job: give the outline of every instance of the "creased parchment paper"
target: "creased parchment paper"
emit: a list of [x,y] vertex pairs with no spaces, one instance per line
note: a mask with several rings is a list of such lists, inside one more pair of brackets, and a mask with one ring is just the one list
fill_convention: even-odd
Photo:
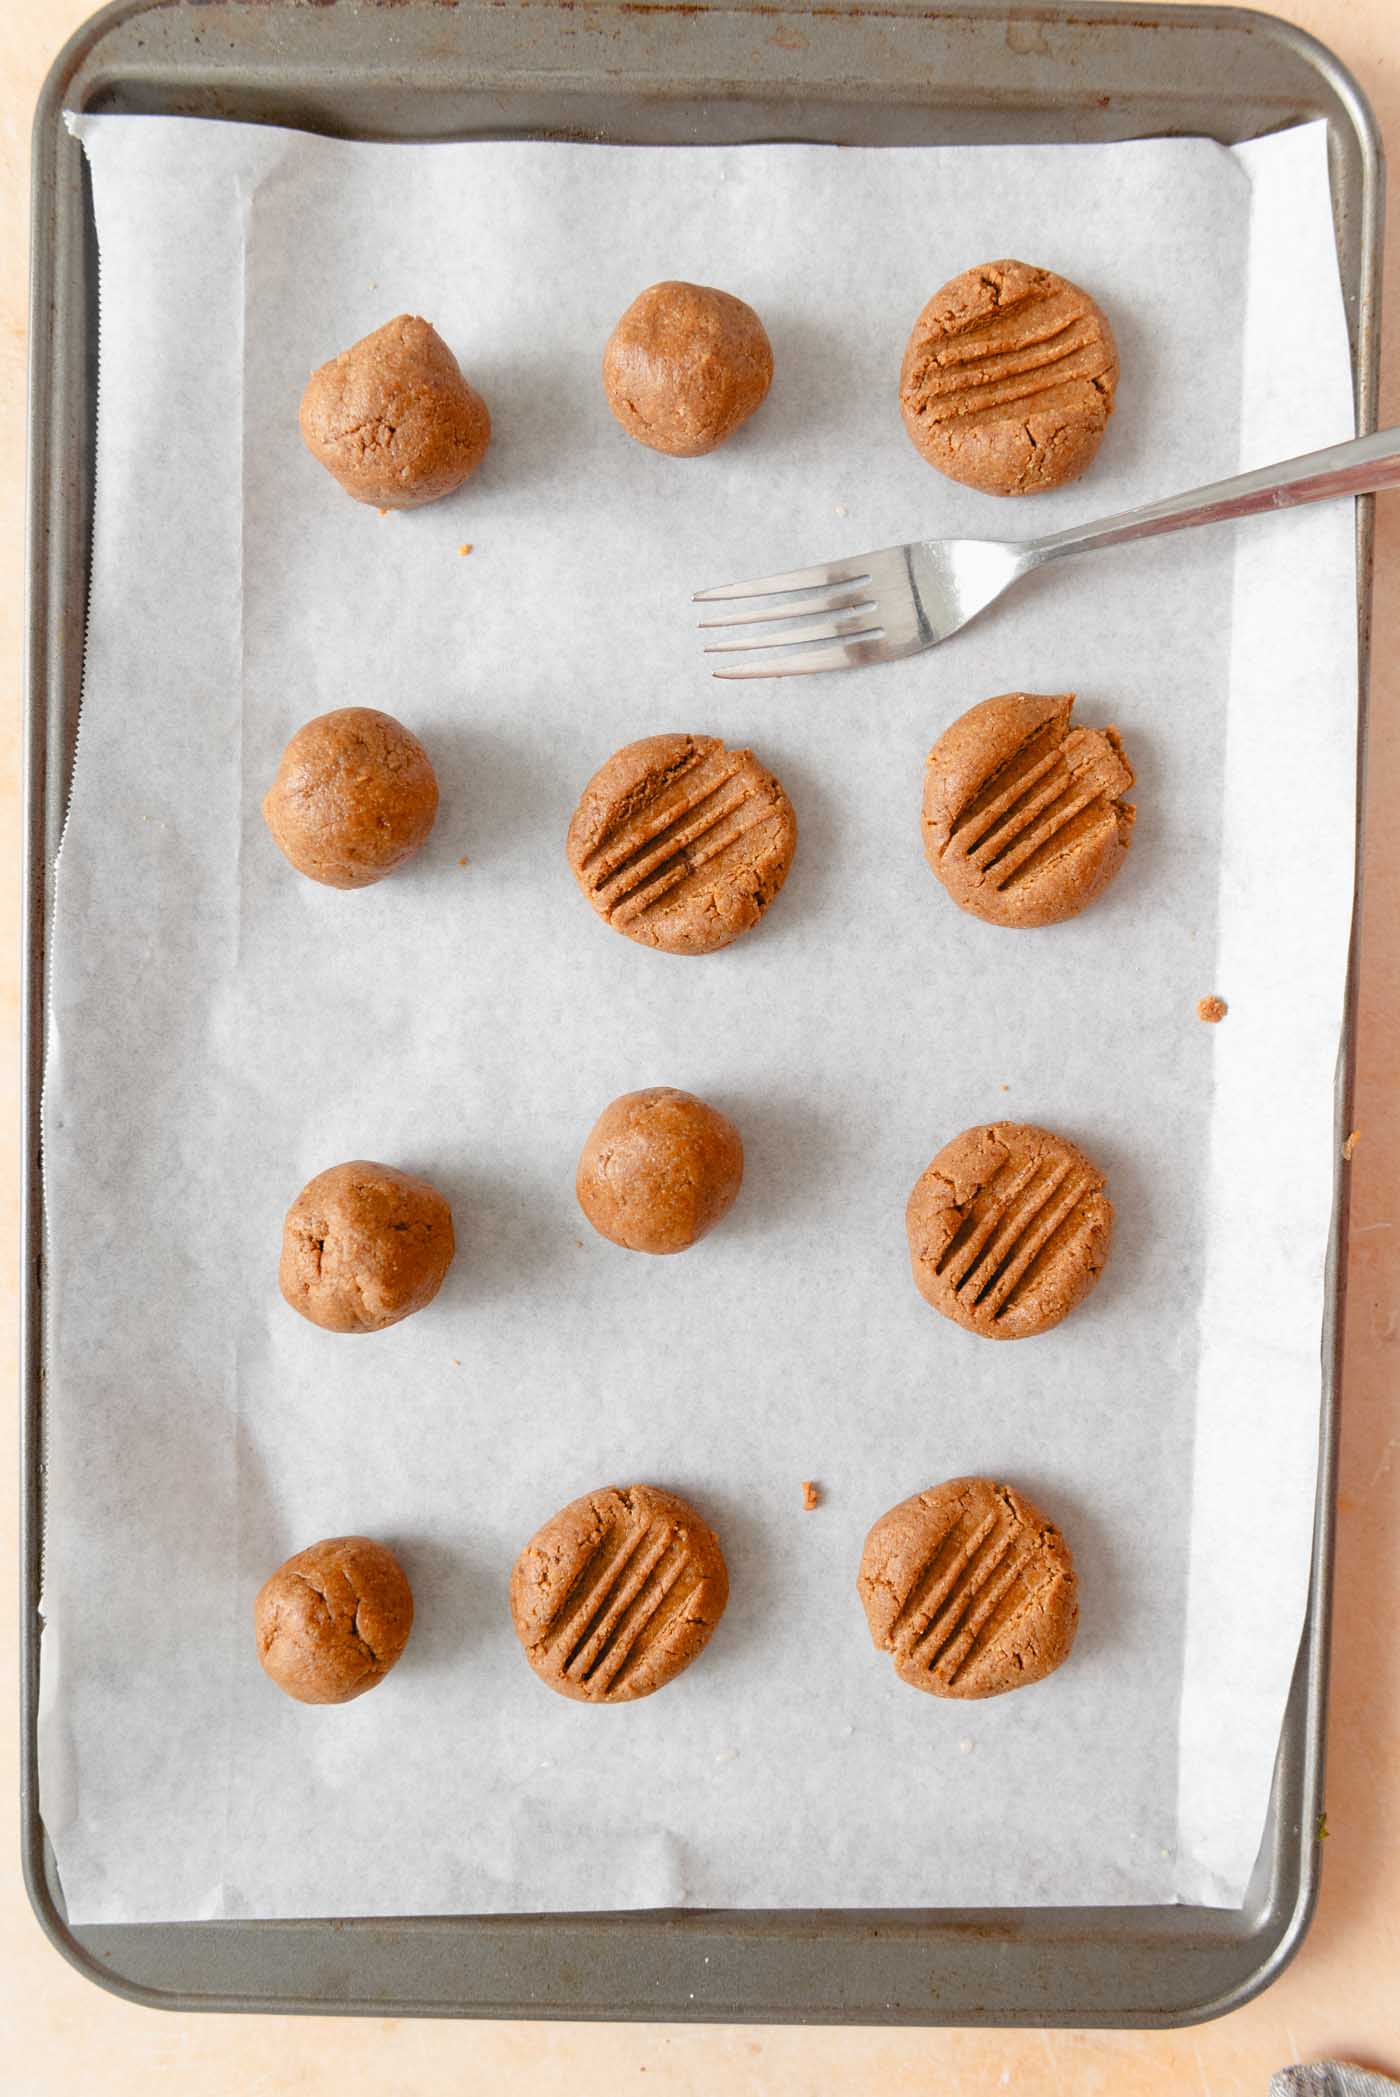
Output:
[[[1232,153],[1205,142],[962,151],[347,145],[265,129],[111,116],[84,121],[102,258],[99,453],[86,705],[57,887],[46,1113],[49,1340],[42,1802],[71,1914],[81,1921],[701,1905],[1239,1902],[1255,1856],[1306,1595],[1336,1060],[1351,893],[1356,678],[1352,514],[1344,504],[1097,555],[1044,576],[934,656],[861,675],[749,687],[712,684],[691,625],[692,588],[929,532],[1041,532],[1345,436],[1353,415],[1320,126]],[[1089,477],[1035,503],[999,504],[932,474],[901,431],[894,388],[905,332],[927,294],[970,261],[1009,254],[1051,263],[1103,300],[1122,349],[1120,406]],[[1015,936],[958,914],[922,863],[917,819],[924,752],[970,702],[1015,687],[1080,692],[1080,718],[1118,723],[1139,773],[1137,838],[1123,878],[1082,921]],[[562,840],[580,786],[616,745],[665,728],[750,740],[790,790],[801,828],[794,874],[759,931],[702,962],[649,954],[605,930],[573,888]],[[916,1696],[870,1648],[853,1581],[866,1527],[906,1493],[969,1470],[1013,1480],[1063,1523],[1083,1575],[1080,1643],[1053,1682],[980,1706]],[[520,1658],[505,1607],[510,1564],[538,1523],[581,1490],[640,1478],[691,1494],[724,1539],[734,1598],[702,1663],[645,1704],[592,1710],[550,1696]],[[936,1148],[967,1124],[1009,1116],[1062,1129],[1108,1169],[1119,1235],[1103,1284],[1063,1327],[1028,1344],[985,1344],[930,1312],[907,1275],[904,1198]],[[386,520],[346,499],[301,448],[295,411],[309,369],[401,309],[431,317],[491,405],[497,434],[484,469],[450,502]],[[265,836],[258,806],[285,740],[307,716],[348,702],[389,708],[427,742],[444,791],[431,845],[403,875],[348,897],[296,879]],[[339,1340],[297,1320],[275,1289],[282,1211],[313,1171],[356,1155],[427,1172],[454,1201],[460,1256],[434,1307],[381,1337]],[[668,274],[726,286],[759,307],[777,351],[770,402],[721,454],[677,463],[630,444],[601,399],[600,347],[635,291]],[[571,1193],[581,1138],[611,1096],[653,1082],[696,1090],[741,1125],[747,1180],[725,1227],[682,1259],[628,1257],[591,1233]],[[291,1705],[255,1665],[251,1597],[284,1555],[321,1536],[361,1530],[401,1552],[419,1604],[410,1651],[385,1687],[339,1711]]]

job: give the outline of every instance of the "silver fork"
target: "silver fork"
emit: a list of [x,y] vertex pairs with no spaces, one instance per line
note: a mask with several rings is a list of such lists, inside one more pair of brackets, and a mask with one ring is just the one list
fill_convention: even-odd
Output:
[[913,655],[944,641],[1029,572],[1065,556],[1204,524],[1400,485],[1400,429],[1388,429],[1053,535],[1019,542],[972,539],[921,540],[844,560],[697,592],[693,601],[707,605],[754,600],[753,608],[700,620],[701,629],[744,627],[736,637],[707,644],[706,653],[749,658],[714,668],[714,676],[730,679],[788,676],[854,668]]

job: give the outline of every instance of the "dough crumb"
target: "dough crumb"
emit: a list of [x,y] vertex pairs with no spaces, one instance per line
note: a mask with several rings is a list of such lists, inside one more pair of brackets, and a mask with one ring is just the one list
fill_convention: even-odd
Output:
[[461,1362],[459,1358],[452,1358],[452,1366],[459,1367],[461,1366]]
[[1000,1086],[1000,1090],[1004,1093],[1009,1092],[1009,1083],[1002,1083]]
[[1350,1162],[1360,1139],[1360,1129],[1354,1129],[1347,1136],[1342,1147],[1342,1156],[1344,1161]]
[[473,546],[472,542],[466,542],[459,545],[458,550],[459,556],[465,556],[470,554],[473,550]]
[[470,860],[466,855],[459,857],[457,863],[460,868],[467,868],[470,864]]
[[846,505],[838,503],[834,507],[834,514],[838,517],[846,517],[849,513]]
[[820,1493],[817,1484],[811,1480],[807,1480],[802,1483],[803,1504],[804,1510],[809,1511],[813,1510],[820,1504]]
[[1214,994],[1200,999],[1197,1006],[1198,1020],[1212,1024],[1218,1023],[1227,1015],[1228,1007],[1226,1001]]
[[391,509],[384,507],[380,507],[377,511],[378,517],[382,520],[394,514]]

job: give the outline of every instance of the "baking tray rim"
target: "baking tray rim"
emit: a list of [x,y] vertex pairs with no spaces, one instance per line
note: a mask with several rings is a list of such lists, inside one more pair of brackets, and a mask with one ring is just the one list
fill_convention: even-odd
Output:
[[[106,38],[143,15],[168,14],[172,0],[111,0],[69,37],[50,68],[37,104],[32,135],[25,694],[22,753],[25,935],[22,958],[21,1025],[26,1061],[21,1096],[21,1573],[21,1835],[25,1886],[37,1920],[55,1947],[85,1977],[122,1998],[151,2008],[356,2015],[520,2016],[581,2021],[630,2017],[677,2021],[1025,2024],[1020,2016],[946,2020],[888,2005],[881,2020],[861,2010],[816,2012],[797,2006],[598,2002],[358,2000],[169,1990],[127,1977],[99,1957],[106,1929],[91,1925],[86,1943],[67,1922],[49,1869],[38,1799],[37,1738],[43,1487],[42,1311],[43,1217],[39,1113],[45,1036],[47,903],[53,858],[44,792],[49,757],[49,648],[37,635],[51,598],[50,537],[55,505],[43,408],[46,382],[55,376],[53,243],[59,208],[44,162],[62,130],[68,86]],[[1384,152],[1374,114],[1356,78],[1319,38],[1276,16],[1230,5],[1123,5],[1117,0],[1078,0],[1074,8],[965,0],[927,10],[913,0],[819,8],[804,0],[706,0],[701,6],[588,0],[596,15],[870,16],[893,21],[1030,21],[1053,27],[1245,29],[1296,55],[1334,93],[1354,131],[1362,171],[1353,359],[1359,431],[1375,427]],[[1318,1485],[1308,1605],[1284,1730],[1299,1725],[1302,1750],[1299,1884],[1283,1926],[1256,1966],[1218,1995],[1134,2018],[1139,2028],[1184,2026],[1225,2014],[1271,1985],[1296,1953],[1312,1920],[1319,1888],[1320,1847],[1307,1831],[1321,1800],[1331,1608],[1347,1215],[1346,1184],[1338,1162],[1324,1332]],[[632,1925],[680,1920],[690,1928],[761,1921],[872,1923],[932,1928],[940,1918],[1026,1914],[1048,1924],[1060,1915],[1184,1914],[1193,1910],[1082,1909],[1078,1910],[652,1910],[569,1916],[345,1918],[177,1924],[182,1933],[277,1928],[293,1931],[437,1928]],[[1353,1078],[1368,713],[1372,500],[1357,502],[1359,675],[1356,891],[1337,1088],[1338,1132],[1347,1127]],[[516,0],[542,15],[574,0]],[[461,17],[482,13],[492,0],[465,0]],[[163,1925],[109,1926],[114,1936]],[[187,0],[214,13],[228,0]],[[1305,1683],[1301,1719],[1290,1712]],[[370,0],[371,7],[403,5],[403,0]]]

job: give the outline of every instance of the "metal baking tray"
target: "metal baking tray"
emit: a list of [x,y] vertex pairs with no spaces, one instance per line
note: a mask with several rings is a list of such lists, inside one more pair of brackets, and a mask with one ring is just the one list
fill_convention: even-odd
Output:
[[[34,136],[30,386],[26,1017],[24,1112],[22,1819],[27,1888],[54,1945],[95,1982],[148,2005],[182,2009],[947,2025],[1170,2026],[1233,2009],[1276,1977],[1305,1934],[1317,1894],[1346,1216],[1343,1174],[1337,1176],[1323,1360],[1325,1392],[1310,1604],[1280,1744],[1268,1822],[1247,1900],[1239,1912],[1187,1907],[779,1912],[724,1911],[71,1927],[40,1815],[36,1749],[44,1492],[43,1243],[38,1111],[45,1027],[44,968],[52,873],[73,763],[82,666],[94,469],[98,257],[83,154],[64,129],[63,110],[165,113],[287,125],[358,139],[534,136],[675,144],[787,139],[859,144],[1091,141],[1195,133],[1234,143],[1313,117],[1327,120],[1336,227],[1362,432],[1375,427],[1383,171],[1376,124],[1356,84],[1325,47],[1274,17],[1222,7],[897,0],[729,0],[721,6],[623,0],[117,0],[79,31],[56,60],[38,104]],[[1361,748],[1364,773],[1370,501],[1358,502]],[[1349,1126],[1353,1034],[1350,999],[1337,1093],[1338,1135]]]

